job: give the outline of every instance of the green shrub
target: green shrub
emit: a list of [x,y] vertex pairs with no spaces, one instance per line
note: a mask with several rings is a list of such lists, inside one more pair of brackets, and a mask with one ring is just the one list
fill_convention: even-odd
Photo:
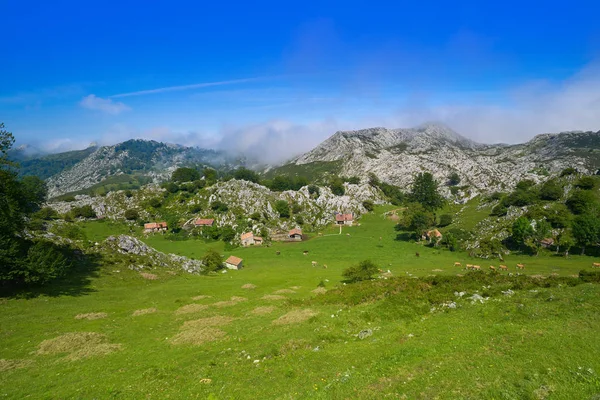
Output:
[[154,197],[155,198],[150,198],[148,201],[148,205],[153,208],[159,208],[162,206],[162,202],[160,198]]
[[369,212],[372,212],[374,209],[374,204],[373,202],[369,200],[364,200],[362,204],[365,209]]
[[223,202],[217,200],[211,203],[211,209],[216,212],[219,213],[224,213],[228,211],[229,210],[228,205]]
[[449,225],[452,224],[453,220],[453,218],[451,214],[443,214],[440,216],[440,220],[438,225],[441,227],[444,227]]
[[124,216],[127,220],[136,220],[139,218],[139,214],[137,210],[133,209],[129,209],[125,211]]
[[595,179],[591,176],[584,176],[580,178],[579,179],[575,184],[576,187],[585,190],[591,190],[595,188],[596,183]]
[[73,207],[71,210],[71,214],[73,218],[95,218],[97,217],[95,212],[91,206],[92,205],[83,205],[85,206],[77,207]]
[[44,207],[34,214],[35,216],[36,217],[45,220],[50,220],[54,219],[58,217],[58,213],[52,208],[50,207]]
[[320,190],[318,186],[314,185],[309,185],[308,187],[308,191],[310,195],[315,195],[318,197],[320,194]]
[[275,210],[280,214],[278,215],[282,218],[289,218],[290,216],[290,210],[288,202],[284,200],[278,200],[275,204]]
[[349,282],[357,282],[361,281],[370,280],[379,270],[375,263],[370,260],[362,260],[358,265],[352,266],[348,268],[343,271],[342,276]]
[[172,182],[188,182],[195,181],[200,179],[200,173],[196,170],[192,168],[181,167],[174,171],[171,178]]
[[214,249],[209,249],[206,253],[202,259],[204,266],[204,273],[213,272],[223,268],[223,260],[220,254]]

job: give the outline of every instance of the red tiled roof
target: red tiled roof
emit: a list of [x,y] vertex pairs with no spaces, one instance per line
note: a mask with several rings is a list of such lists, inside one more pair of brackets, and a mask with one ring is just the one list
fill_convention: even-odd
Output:
[[196,219],[194,223],[196,224],[194,225],[205,226],[212,226],[214,222],[214,219]]
[[152,223],[145,223],[144,226],[145,229],[154,229],[163,228],[167,228],[167,223],[165,222],[154,222]]
[[352,221],[353,219],[353,215],[351,214],[336,214],[336,221],[339,222],[348,221]]
[[263,238],[261,237],[255,236],[254,239],[256,241],[263,241]]
[[302,235],[302,230],[298,228],[295,228],[289,231],[289,236],[295,235],[297,234]]
[[230,256],[226,261],[226,263],[238,266],[243,260],[240,258],[234,256]]
[[251,232],[246,232],[248,233],[243,233],[240,238],[241,240],[245,240],[246,239],[251,238],[253,237],[253,233]]

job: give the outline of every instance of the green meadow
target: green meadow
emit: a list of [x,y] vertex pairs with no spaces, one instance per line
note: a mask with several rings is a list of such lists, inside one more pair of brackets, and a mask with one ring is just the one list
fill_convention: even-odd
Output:
[[[505,260],[509,273],[488,273],[487,268],[499,262],[469,258],[466,253],[454,253],[396,240],[393,222],[382,215],[389,207],[361,217],[360,226],[328,229],[310,234],[306,242],[226,250],[221,242],[208,243],[200,240],[171,241],[168,235],[138,236],[155,249],[199,259],[213,246],[226,257],[233,254],[244,259],[245,269],[205,276],[162,270],[149,270],[151,279],[122,265],[102,263],[102,259],[79,273],[77,279],[66,279],[30,295],[0,299],[0,398],[34,399],[382,399],[598,399],[600,394],[600,344],[596,338],[600,327],[600,284],[577,277],[581,270],[589,270],[595,259],[575,255],[567,259],[543,252],[539,257],[508,255]],[[372,259],[384,272],[373,281],[349,285],[342,282],[342,270],[364,259]],[[127,226],[93,221],[82,226],[89,240],[99,241],[113,233],[130,233]],[[480,264],[484,272],[467,272],[454,262]],[[521,276],[516,276],[516,263],[526,264]]]

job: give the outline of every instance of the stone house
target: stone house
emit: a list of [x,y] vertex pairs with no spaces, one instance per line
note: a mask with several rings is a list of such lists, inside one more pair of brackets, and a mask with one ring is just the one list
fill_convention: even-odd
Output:
[[167,223],[165,222],[154,222],[150,223],[145,223],[144,226],[144,233],[146,233],[163,232],[167,230]]
[[254,235],[252,232],[249,232],[241,234],[240,238],[241,244],[243,247],[247,247],[255,244],[255,240]]
[[213,226],[214,224],[214,219],[197,219],[193,222],[196,227]]
[[302,241],[302,230],[299,228],[295,228],[291,230],[288,233],[289,240],[294,241]]
[[350,212],[349,214],[336,213],[335,218],[337,226],[338,225],[345,225],[352,226],[353,224],[353,216]]
[[238,270],[242,268],[243,264],[243,259],[234,256],[230,256],[224,263],[226,268]]

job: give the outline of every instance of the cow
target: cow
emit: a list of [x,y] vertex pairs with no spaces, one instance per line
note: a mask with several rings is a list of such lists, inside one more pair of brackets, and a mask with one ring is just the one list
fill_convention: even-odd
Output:
[[316,261],[312,261],[312,266],[315,267],[317,266],[317,262]]
[[517,269],[521,269],[521,270],[525,268],[524,264],[516,264]]
[[462,267],[462,264],[459,262],[455,262],[454,265],[455,267],[459,266],[457,267]]
[[466,264],[466,265],[465,269],[469,270],[467,269],[472,269],[473,265],[471,264]]
[[326,264],[323,264],[323,269],[327,269],[328,268]]
[[473,265],[472,268],[474,270],[479,270],[482,268],[478,265]]
[[592,266],[594,268],[600,268],[600,263],[593,263]]
[[496,271],[496,267],[492,265],[490,265],[489,268],[490,270],[495,271]]
[[416,257],[420,257],[420,256],[419,252],[416,252],[415,255]]
[[499,269],[502,270],[508,270],[508,267],[505,265],[499,265]]

